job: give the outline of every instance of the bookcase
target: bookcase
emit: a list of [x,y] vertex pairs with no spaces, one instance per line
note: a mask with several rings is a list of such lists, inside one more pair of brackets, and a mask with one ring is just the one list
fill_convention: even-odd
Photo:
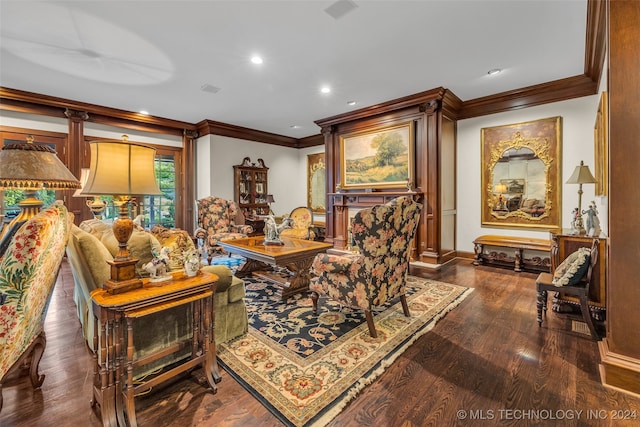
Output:
[[268,186],[268,168],[262,159],[258,159],[257,163],[252,163],[249,157],[245,157],[240,165],[233,165],[234,171],[234,198],[240,210],[247,219],[259,215],[269,215],[270,206],[267,202]]

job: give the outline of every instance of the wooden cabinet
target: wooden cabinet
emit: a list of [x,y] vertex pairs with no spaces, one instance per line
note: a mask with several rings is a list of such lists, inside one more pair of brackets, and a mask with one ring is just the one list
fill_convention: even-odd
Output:
[[233,166],[234,170],[234,198],[239,208],[246,218],[252,217],[256,215],[268,215],[270,208],[267,202],[268,186],[268,169],[262,159],[258,159],[258,164],[252,163],[249,157],[245,157],[240,165]]
[[[588,303],[595,318],[604,321],[606,304],[606,276],[607,254],[607,237],[599,236],[598,259],[594,267],[592,274],[593,281],[589,291],[589,299]],[[565,229],[555,232],[551,230],[552,252],[552,261],[554,270],[565,258],[582,247],[591,247],[595,237],[591,237],[584,235],[578,235],[570,234],[571,230]],[[567,303],[574,305],[579,304],[578,298],[569,296],[559,295],[557,299],[557,304],[554,303],[554,311],[565,311],[562,306]]]

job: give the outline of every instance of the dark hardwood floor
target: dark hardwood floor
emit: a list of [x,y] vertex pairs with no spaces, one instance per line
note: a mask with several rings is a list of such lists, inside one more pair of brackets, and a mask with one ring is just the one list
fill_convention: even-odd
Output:
[[[474,288],[474,292],[398,358],[378,379],[359,394],[329,425],[334,426],[387,426],[518,425],[615,426],[640,424],[640,398],[602,387],[599,377],[597,344],[586,335],[571,331],[570,317],[550,312],[541,329],[536,322],[534,274],[487,267],[474,267],[468,259],[457,259],[438,272],[412,270],[413,274]],[[83,342],[73,300],[73,279],[66,261],[61,270],[46,321],[47,347],[40,366],[46,378],[41,389],[33,391],[27,377],[12,378],[3,386],[4,406],[0,416],[0,426],[101,426],[100,418],[90,407],[92,370],[90,354]],[[136,400],[138,423],[143,426],[281,426],[280,422],[224,371],[218,393],[213,395],[188,376]],[[615,419],[635,414],[637,419],[625,421]]]

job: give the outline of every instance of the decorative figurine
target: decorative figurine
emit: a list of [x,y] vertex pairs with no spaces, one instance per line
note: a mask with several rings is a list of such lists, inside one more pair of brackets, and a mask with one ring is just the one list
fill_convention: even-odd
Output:
[[596,206],[595,201],[591,201],[590,205],[588,210],[581,212],[587,215],[586,224],[586,229],[589,236],[596,236],[600,235],[601,231],[599,218],[597,217],[598,212]]
[[284,229],[288,228],[292,228],[294,221],[293,219],[288,217],[283,219],[283,222],[279,225],[276,224],[275,220],[273,215],[269,215],[265,221],[265,238],[262,244],[269,245],[281,245],[285,244],[280,240],[280,232]]
[[183,252],[184,264],[184,269],[185,273],[188,277],[192,277],[196,275],[200,269],[201,265],[199,250],[195,249],[191,249]]
[[172,279],[172,276],[167,274],[169,259],[170,247],[162,247],[159,254],[154,249],[152,252],[154,258],[148,263],[143,266],[144,270],[150,273],[150,282],[160,282]]
[[413,192],[412,187],[413,187],[412,184],[410,177],[409,179],[408,177],[406,185],[407,191],[409,193]]
[[573,218],[571,222],[571,234],[578,234],[578,224],[577,224],[579,216],[578,213],[579,213],[579,209],[578,208],[574,208],[572,212],[572,218]]

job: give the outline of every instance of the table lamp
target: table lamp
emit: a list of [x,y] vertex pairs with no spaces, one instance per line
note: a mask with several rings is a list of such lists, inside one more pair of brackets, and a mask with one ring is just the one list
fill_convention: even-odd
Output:
[[24,142],[6,144],[0,153],[0,190],[11,189],[20,189],[25,190],[25,199],[17,204],[21,209],[19,215],[11,221],[6,230],[10,230],[16,226],[36,215],[40,210],[43,204],[36,196],[36,190],[47,189],[58,190],[80,188],[80,183],[56,155],[56,151],[48,145],[33,143],[34,137],[29,135]]
[[275,202],[274,198],[272,194],[267,194],[266,199],[266,203],[270,204],[269,205],[269,214],[272,215],[274,214],[271,207],[271,204]]
[[494,192],[499,194],[499,197],[498,202],[495,208],[500,210],[505,208],[503,194],[507,192],[507,189],[506,184],[500,183],[496,184],[494,188]]
[[582,193],[583,195],[582,184],[594,183],[598,182],[593,176],[587,166],[581,161],[579,166],[576,167],[572,175],[566,182],[568,184],[579,184],[578,197],[578,206],[573,225],[576,233],[581,235],[586,233],[583,223],[581,205]]
[[90,209],[95,219],[102,220],[102,214],[106,208],[107,204],[102,199],[101,201],[101,196],[97,195],[81,194],[84,187],[85,187],[89,174],[89,168],[81,168],[81,175],[80,179],[81,187],[74,192],[73,197],[87,197],[86,204]]
[[121,141],[113,140],[90,141],[91,161],[87,181],[80,194],[81,196],[92,195],[110,195],[114,197],[114,205],[118,207],[118,218],[113,221],[113,234],[118,242],[118,252],[112,261],[107,261],[111,266],[111,276],[103,286],[108,293],[116,294],[142,287],[142,282],[135,276],[135,265],[138,260],[131,257],[127,245],[129,239],[133,231],[133,220],[129,217],[128,206],[133,195],[161,195],[155,176],[155,148],[128,142],[128,137],[124,134]]

